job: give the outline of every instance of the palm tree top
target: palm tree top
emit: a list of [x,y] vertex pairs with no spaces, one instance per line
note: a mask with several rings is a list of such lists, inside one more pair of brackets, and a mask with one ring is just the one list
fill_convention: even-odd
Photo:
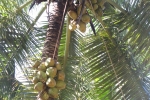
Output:
[[[68,84],[65,90],[61,91],[60,96],[61,100],[73,100],[78,99],[87,100],[117,100],[121,99],[125,100],[129,99],[136,100],[148,100],[150,96],[149,85],[150,81],[149,76],[149,59],[150,59],[149,55],[150,51],[149,46],[149,1],[142,0],[129,0],[128,2],[125,0],[106,0],[106,2],[104,5],[103,15],[100,17],[95,15],[99,12],[87,9],[90,16],[97,34],[95,37],[90,27],[90,23],[85,26],[87,26],[86,33],[83,33],[78,30],[72,31],[68,30],[69,24],[69,19],[65,16],[64,24],[62,28],[62,32],[60,44],[58,50],[57,58],[60,63],[64,65],[64,70],[66,74],[65,82]],[[1,58],[0,67],[0,75],[2,76],[0,79],[1,94],[0,98],[8,100],[12,99],[17,100],[26,99],[31,100],[35,99],[37,94],[33,92],[33,88],[30,78],[26,77],[28,81],[26,80],[22,83],[31,83],[29,85],[24,85],[16,80],[14,76],[15,72],[16,66],[20,67],[24,75],[27,76],[32,77],[33,73],[31,69],[32,64],[38,59],[41,58],[43,47],[45,42],[46,34],[48,26],[48,22],[44,22],[43,26],[37,27],[36,28],[35,24],[44,11],[46,7],[40,10],[38,18],[33,19],[26,13],[28,10],[30,5],[33,0],[25,1],[27,0],[18,0],[13,2],[6,0],[2,0],[0,9],[1,15],[0,28],[1,32],[0,37],[0,60]],[[42,1],[36,1],[37,5]],[[104,1],[102,0],[96,0],[99,1]]]

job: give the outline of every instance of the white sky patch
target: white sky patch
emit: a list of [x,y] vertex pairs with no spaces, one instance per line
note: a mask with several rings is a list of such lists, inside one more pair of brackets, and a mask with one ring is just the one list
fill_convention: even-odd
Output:
[[[40,11],[45,5],[45,3],[42,3],[38,5],[34,5],[34,7],[29,11],[29,15],[34,19],[38,16],[38,14]],[[43,22],[47,21],[47,16],[46,9],[38,20],[36,25],[39,26],[41,26],[43,21],[45,21]]]

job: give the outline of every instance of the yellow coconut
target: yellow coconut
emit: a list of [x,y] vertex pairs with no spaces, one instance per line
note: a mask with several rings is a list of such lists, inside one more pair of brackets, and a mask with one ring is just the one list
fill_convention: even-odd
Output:
[[90,22],[90,16],[87,14],[83,14],[81,20],[83,21],[81,22],[88,23]]
[[64,81],[65,77],[65,75],[64,71],[58,71],[57,76],[57,80]]
[[41,63],[42,62],[38,60],[38,62],[37,60],[33,66],[31,67],[36,68],[41,64]]
[[38,66],[38,70],[43,71],[47,70],[46,69],[46,67],[45,62],[43,62]]
[[42,71],[38,71],[37,76],[37,77],[39,80],[40,81],[44,83],[46,82],[47,78],[47,77],[46,73]]
[[48,67],[54,67],[55,65],[55,60],[53,58],[49,58],[45,61],[45,65]]
[[36,77],[33,77],[32,82],[35,84],[39,82],[39,81],[38,77],[34,76]]
[[56,70],[61,70],[62,68],[61,64],[58,62],[56,62],[56,66],[54,66],[58,69]]
[[76,20],[77,18],[77,13],[75,11],[71,10],[67,12],[69,13],[68,14],[71,19]]
[[56,81],[52,78],[48,78],[46,82],[46,85],[49,87],[55,87],[56,85]]
[[56,88],[61,89],[65,89],[66,85],[67,84],[63,81],[56,81]]
[[40,95],[40,99],[43,100],[48,100],[49,96],[50,95],[46,92],[44,92]]
[[48,93],[50,96],[50,97],[54,98],[58,98],[58,94],[59,90],[56,88],[50,88],[49,90],[48,88]]
[[41,82],[39,82],[35,84],[34,87],[35,90],[40,92],[41,91],[44,89],[44,84]]
[[56,76],[57,72],[57,68],[55,67],[50,67],[46,69],[46,75],[53,78],[54,77]]
[[80,31],[84,33],[86,30],[86,24],[84,22],[80,21],[80,22],[77,26],[77,27]]
[[98,9],[98,5],[97,4],[93,4],[93,8],[94,10]]

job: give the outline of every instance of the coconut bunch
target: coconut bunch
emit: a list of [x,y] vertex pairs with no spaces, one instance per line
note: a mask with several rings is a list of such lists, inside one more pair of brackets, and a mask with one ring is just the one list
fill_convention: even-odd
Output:
[[75,29],[79,29],[80,31],[84,33],[86,30],[86,24],[90,23],[88,22],[92,23],[90,21],[91,19],[89,13],[88,15],[88,11],[87,9],[91,10],[92,11],[94,10],[97,18],[98,17],[102,17],[103,13],[103,11],[105,8],[104,4],[105,4],[106,1],[104,0],[85,0],[85,4],[84,5],[82,0],[78,0],[79,4],[78,5],[74,4],[75,5],[75,9],[71,9],[67,12],[69,17],[70,17],[69,30],[74,31]]
[[103,13],[103,11],[105,8],[104,4],[106,3],[106,0],[86,0],[85,2],[85,6],[91,10],[94,10],[96,14],[97,17],[102,17]]
[[55,62],[55,60],[51,58],[49,58],[44,62],[38,61],[32,66],[36,72],[35,73],[33,78],[32,81],[34,84],[34,89],[39,92],[39,100],[48,100],[50,98],[58,98],[59,96],[59,92],[60,90],[65,88],[66,87],[66,83],[64,81],[65,77],[65,73],[63,71],[60,63],[59,62]]
[[74,31],[75,29],[79,29],[80,31],[84,33],[86,30],[86,24],[90,22],[90,17],[88,13],[86,12],[86,8],[84,5],[83,10],[81,14],[82,5],[78,5],[77,7],[76,5],[76,9],[70,10],[68,12],[68,16],[69,16],[71,20],[70,19],[69,30]]

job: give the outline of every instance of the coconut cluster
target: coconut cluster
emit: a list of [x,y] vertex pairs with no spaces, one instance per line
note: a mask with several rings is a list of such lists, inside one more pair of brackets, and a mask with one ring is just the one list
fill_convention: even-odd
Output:
[[[81,4],[82,0],[79,0],[79,5],[76,6],[76,9],[72,9],[68,11],[68,16],[71,18],[69,26],[69,30],[74,31],[75,29],[79,29],[80,31],[84,33],[86,30],[86,24],[90,22],[91,18],[90,20],[90,15],[88,13],[87,9],[91,10],[92,11],[94,10],[96,14],[97,17],[102,17],[103,13],[103,11],[105,8],[104,3],[105,5],[106,0],[85,0],[85,7],[84,5],[82,13],[81,15],[81,11],[82,6]],[[79,19],[79,23],[77,23],[78,21]],[[80,17],[81,16],[81,19]]]
[[48,100],[50,98],[56,98],[60,97],[58,95],[60,90],[65,88],[66,87],[66,83],[64,82],[65,76],[64,70],[63,72],[60,62],[59,64],[59,62],[55,62],[55,60],[51,58],[49,58],[44,62],[38,61],[33,65],[33,69],[34,68],[36,72],[32,80],[32,81],[34,84],[34,89],[39,92],[43,92],[42,93],[39,97],[39,100]]
[[[86,7],[83,8],[82,14],[81,13],[81,10],[82,6],[80,5],[75,8],[77,9],[69,10],[68,12],[68,16],[71,18],[69,26],[69,30],[74,31],[75,29],[79,29],[80,31],[84,33],[86,30],[86,24],[90,22],[90,17],[88,13],[86,11]],[[81,17],[80,14],[81,14],[82,15]],[[79,24],[78,22],[79,20]],[[80,17],[82,18],[79,18]]]
[[96,14],[97,17],[102,17],[103,13],[103,11],[105,8],[104,4],[106,3],[106,0],[86,0],[85,2],[85,6],[91,10],[94,10]]

